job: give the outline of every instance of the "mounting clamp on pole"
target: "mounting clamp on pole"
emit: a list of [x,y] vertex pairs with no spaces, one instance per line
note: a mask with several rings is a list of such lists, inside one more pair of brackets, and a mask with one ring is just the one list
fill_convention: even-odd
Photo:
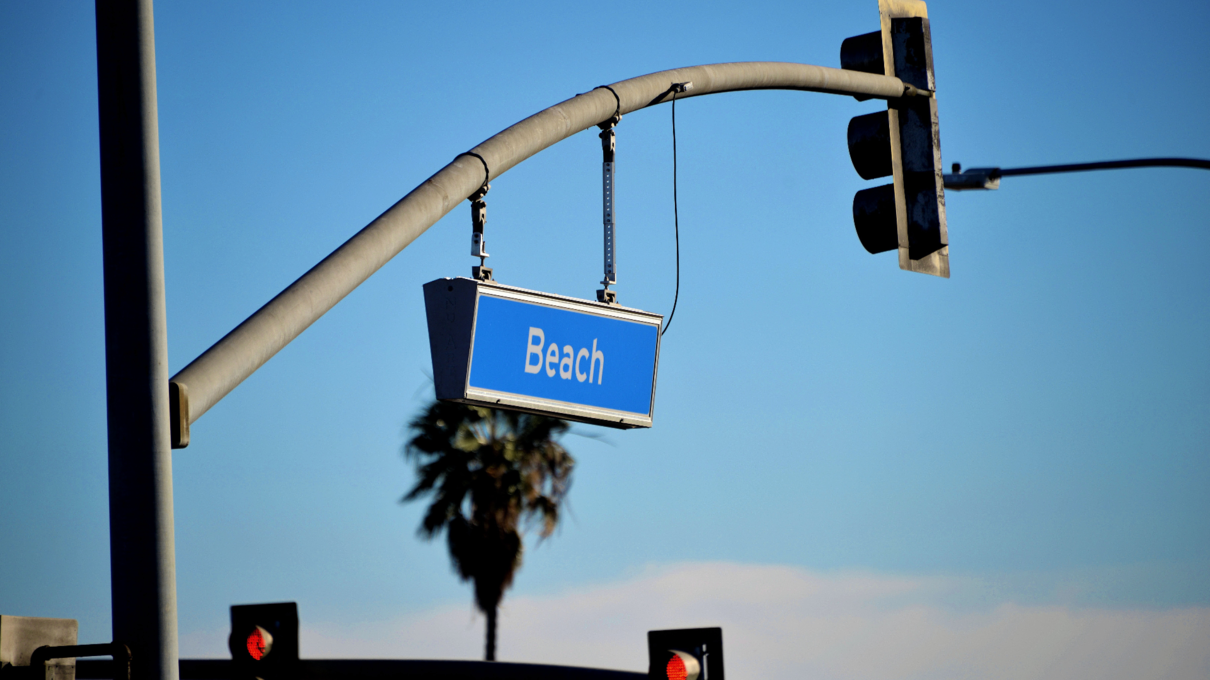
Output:
[[974,168],[963,171],[960,163],[952,163],[952,173],[943,175],[944,186],[946,190],[954,191],[971,190],[995,190],[1000,187],[1001,169],[997,167]]
[[472,242],[471,255],[480,258],[480,265],[472,267],[472,278],[482,281],[493,281],[492,269],[485,266],[485,259],[491,256],[487,253],[484,232],[486,221],[486,203],[484,199],[490,188],[490,172],[486,160],[476,152],[467,152],[462,155],[469,155],[478,158],[483,165],[485,173],[484,181],[480,188],[468,197],[471,202],[472,224]]
[[598,124],[602,131],[599,135],[602,142],[603,160],[603,177],[602,182],[603,198],[604,256],[604,268],[603,289],[597,290],[597,300],[602,303],[617,304],[617,292],[609,289],[610,285],[616,284],[616,231],[614,205],[616,134],[614,127],[621,121],[620,99],[615,91],[609,86],[602,86],[596,89],[607,89],[614,95],[617,105],[615,112],[609,119]]
[[471,206],[472,220],[472,243],[471,254],[480,258],[480,265],[472,267],[472,277],[481,281],[492,281],[492,269],[485,266],[485,259],[491,255],[487,254],[484,233],[486,221],[486,204],[483,197],[490,187],[485,185],[480,191],[473,195]]

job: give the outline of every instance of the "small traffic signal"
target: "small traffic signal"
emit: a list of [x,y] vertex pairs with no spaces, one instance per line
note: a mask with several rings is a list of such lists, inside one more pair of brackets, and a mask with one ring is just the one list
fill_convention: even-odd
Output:
[[275,680],[287,678],[299,657],[297,604],[292,602],[267,604],[235,605],[231,607],[231,618],[232,624],[229,645],[238,678],[257,678],[261,680]]
[[848,128],[848,145],[854,167],[864,180],[892,176],[893,184],[862,190],[855,195],[853,205],[854,223],[862,244],[871,254],[898,248],[900,268],[949,278],[948,242],[930,30],[925,3],[917,0],[879,0],[881,30],[845,39],[841,47],[841,66],[845,69],[894,76],[913,88],[900,99],[888,101],[888,111],[853,117]]
[[702,628],[696,629],[648,631],[649,663],[649,680],[724,680],[724,672],[721,628]]

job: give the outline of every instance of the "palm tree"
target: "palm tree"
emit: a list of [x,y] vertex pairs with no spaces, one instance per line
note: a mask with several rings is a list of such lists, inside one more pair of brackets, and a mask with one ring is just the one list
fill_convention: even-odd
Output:
[[556,418],[436,401],[409,423],[410,437],[403,454],[416,465],[419,480],[403,499],[404,503],[431,494],[432,501],[418,531],[425,539],[432,539],[445,529],[452,565],[463,581],[473,580],[476,606],[487,616],[485,660],[494,661],[498,607],[523,558],[522,531],[538,523],[540,538],[550,537],[558,524],[560,508],[570,487],[574,458],[555,440],[569,429],[566,422]]

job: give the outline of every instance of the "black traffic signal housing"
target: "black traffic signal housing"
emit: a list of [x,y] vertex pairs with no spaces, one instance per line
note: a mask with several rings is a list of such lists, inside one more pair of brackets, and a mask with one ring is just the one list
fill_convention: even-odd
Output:
[[255,678],[262,680],[286,680],[291,677],[299,658],[299,648],[298,635],[299,625],[296,602],[237,605],[231,606],[231,631],[229,646],[233,658],[234,676],[240,680]]
[[894,183],[859,191],[854,197],[853,210],[855,227],[862,243],[870,253],[898,249],[900,268],[949,278],[948,241],[930,29],[925,3],[917,0],[879,0],[881,31],[847,38],[841,46],[841,68],[897,77],[917,90],[916,94],[889,101],[887,111],[854,117],[848,127],[848,146],[854,166],[861,178],[872,179],[891,176]]
[[649,680],[724,680],[724,666],[721,628],[706,628],[648,631],[649,661]]

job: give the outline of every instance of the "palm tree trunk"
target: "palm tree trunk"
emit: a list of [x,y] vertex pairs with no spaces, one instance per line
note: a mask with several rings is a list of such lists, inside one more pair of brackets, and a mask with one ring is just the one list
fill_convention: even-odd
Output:
[[488,661],[495,661],[496,651],[496,628],[498,607],[492,607],[486,614],[487,618],[486,641],[486,650],[485,659]]

